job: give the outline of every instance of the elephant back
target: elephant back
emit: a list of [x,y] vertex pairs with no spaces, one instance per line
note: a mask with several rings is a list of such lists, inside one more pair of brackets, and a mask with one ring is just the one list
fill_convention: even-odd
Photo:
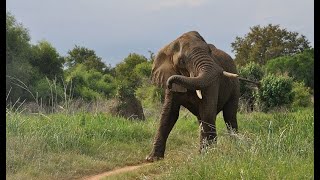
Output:
[[225,71],[230,72],[236,74],[238,73],[234,61],[230,55],[229,55],[225,52],[215,47],[214,45],[210,44],[209,45],[211,52],[212,57],[216,63],[220,65],[223,69]]

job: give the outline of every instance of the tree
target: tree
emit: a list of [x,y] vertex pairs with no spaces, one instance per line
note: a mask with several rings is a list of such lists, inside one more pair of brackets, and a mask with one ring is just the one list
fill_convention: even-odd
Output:
[[64,75],[66,75],[66,82],[71,83],[72,80],[74,94],[73,94],[75,98],[83,98],[86,100],[95,100],[103,98],[108,98],[114,96],[115,92],[115,88],[114,79],[111,75],[107,74],[103,74],[100,72],[94,69],[87,70],[87,66],[86,68],[84,64],[78,64],[68,72]]
[[[117,79],[123,82],[124,80],[126,84],[134,89],[140,85],[142,80],[140,76],[140,74],[148,75],[149,72],[145,68],[149,66],[148,65],[143,63],[149,63],[148,62],[147,58],[141,55],[133,53],[134,54],[129,54],[129,56],[124,59],[122,63],[117,64],[115,68],[115,72]],[[145,65],[139,65],[143,64]]]
[[10,63],[15,60],[26,60],[27,53],[30,47],[30,38],[28,30],[24,28],[22,24],[17,22],[15,18],[10,12],[6,12],[6,60],[7,64]]
[[24,28],[22,24],[17,22],[14,16],[8,11],[6,14],[6,94],[9,95],[7,103],[14,102],[19,99],[21,100],[28,99],[32,98],[29,93],[23,88],[29,87],[33,80],[39,75],[36,71],[32,66],[29,61],[31,57],[30,56],[31,52],[30,51],[30,38],[28,30]]
[[149,50],[148,52],[149,54],[149,60],[151,63],[152,64],[155,58],[155,53]]
[[41,41],[37,44],[39,45],[32,46],[33,54],[33,58],[30,59],[32,65],[37,68],[40,73],[52,80],[56,77],[62,77],[63,73],[63,69],[62,69],[64,61],[64,59],[60,56],[56,50],[49,42],[45,41]]
[[108,71],[109,66],[108,68],[102,61],[102,58],[96,55],[94,50],[91,50],[87,48],[78,46],[76,45],[72,50],[68,51],[68,55],[66,58],[66,66],[69,68],[75,67],[78,64],[83,64],[88,69],[86,70],[94,69],[100,72],[103,72]]
[[295,32],[291,32],[281,28],[279,25],[274,25],[270,24],[264,27],[260,27],[260,25],[254,26],[250,28],[250,32],[243,37],[236,37],[235,41],[231,43],[232,51],[235,52],[235,61],[237,65],[244,65],[250,62],[255,62],[263,65],[269,60],[281,56],[289,55],[293,55],[301,52],[306,49],[310,48],[309,42],[304,35],[299,36],[299,33]]
[[291,56],[284,56],[269,60],[266,65],[266,71],[270,73],[278,74],[284,74],[286,73],[296,81],[303,81],[305,85],[309,87],[314,88],[314,50],[313,48],[311,49],[307,49],[301,53]]
[[146,78],[149,79],[151,75],[152,63],[148,61],[149,62],[144,62],[139,64],[135,66],[134,71],[134,73],[140,77],[142,80],[142,78]]

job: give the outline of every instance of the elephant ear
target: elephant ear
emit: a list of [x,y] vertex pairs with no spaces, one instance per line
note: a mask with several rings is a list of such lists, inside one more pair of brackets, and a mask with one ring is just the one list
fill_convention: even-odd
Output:
[[[177,45],[171,46],[170,47],[169,45],[164,48],[160,50],[155,59],[153,63],[152,72],[152,82],[158,86],[163,88],[167,88],[166,85],[167,80],[170,76],[175,75],[181,75],[181,73],[174,68],[173,59],[174,52],[177,47],[175,46]],[[185,92],[188,90],[187,89],[181,86],[174,83],[172,87],[171,91],[180,92]]]

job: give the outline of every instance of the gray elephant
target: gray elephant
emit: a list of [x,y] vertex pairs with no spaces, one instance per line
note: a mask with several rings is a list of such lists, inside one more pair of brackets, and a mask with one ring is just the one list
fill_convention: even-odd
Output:
[[216,115],[221,111],[223,111],[224,120],[229,132],[237,132],[238,128],[236,113],[237,113],[238,103],[240,94],[239,89],[239,81],[235,64],[232,58],[227,54],[213,45],[207,43],[199,33],[195,31],[190,31],[182,35],[175,40],[164,47],[159,51],[153,63],[152,72],[152,82],[161,87],[165,88],[165,99],[161,115],[160,123],[154,140],[152,152],[146,158],[147,161],[152,161],[164,158],[166,143],[168,136],[178,118],[180,106],[183,106],[196,116],[201,127],[200,136],[200,150],[216,141],[217,132],[215,127]]

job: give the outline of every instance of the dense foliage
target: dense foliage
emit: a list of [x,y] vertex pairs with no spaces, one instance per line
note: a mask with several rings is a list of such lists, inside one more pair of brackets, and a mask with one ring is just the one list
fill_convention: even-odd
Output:
[[301,52],[306,49],[310,48],[309,42],[304,35],[300,35],[296,32],[292,32],[280,27],[281,26],[269,24],[264,27],[260,27],[260,25],[254,26],[250,28],[250,32],[243,37],[239,37],[237,36],[235,40],[231,45],[235,54],[235,62],[239,65],[244,65],[250,62],[254,62],[258,63],[262,65],[266,64],[268,60],[278,57],[283,56],[290,56]]
[[83,98],[86,100],[94,100],[111,97],[115,94],[114,90],[116,85],[114,83],[114,79],[111,75],[107,74],[104,74],[94,69],[90,69],[88,70],[85,65],[81,64],[77,64],[73,69],[73,70],[66,75],[66,82],[71,84],[72,82],[73,86],[73,93],[74,91],[73,97],[79,98]]
[[307,107],[311,105],[311,101],[310,94],[311,89],[309,87],[305,87],[303,82],[294,82],[293,84],[293,88],[292,90],[294,94],[293,102],[292,103],[292,107],[298,108],[299,107]]
[[257,94],[258,100],[262,103],[263,109],[264,110],[268,110],[271,108],[278,107],[291,104],[293,101],[294,94],[292,91],[293,81],[291,80],[293,79],[286,76],[282,76],[282,75],[278,76],[271,74],[269,74],[264,77],[261,81],[261,86]]
[[314,49],[308,49],[300,53],[296,54],[292,56],[284,56],[269,60],[266,65],[266,71],[270,73],[278,74],[279,73],[281,74],[286,73],[295,80],[298,81],[303,81],[305,85],[309,87],[314,88]]
[[37,45],[33,46],[32,47],[33,55],[31,59],[30,60],[31,65],[35,68],[44,76],[48,77],[49,79],[53,79],[56,77],[62,77],[63,75],[63,69],[64,58],[60,56],[56,50],[49,42],[45,41],[40,41]]
[[42,98],[44,102],[48,102],[47,97],[52,96],[51,91],[47,91],[51,88],[43,88],[43,86],[47,81],[46,77],[50,80],[61,80],[63,73],[62,67],[64,60],[57,52],[55,48],[47,41],[41,41],[34,45],[30,45],[30,38],[28,30],[15,20],[14,16],[7,12],[6,15],[6,85],[7,103],[12,103],[26,101],[37,101]]
[[71,69],[74,67],[79,64],[83,64],[86,69],[89,70],[93,69],[102,73],[105,72],[105,73],[109,73],[111,70],[111,68],[106,66],[102,61],[102,58],[97,56],[95,53],[95,51],[84,47],[78,46],[76,45],[72,50],[68,51],[68,55],[66,57],[66,67],[70,68]]

